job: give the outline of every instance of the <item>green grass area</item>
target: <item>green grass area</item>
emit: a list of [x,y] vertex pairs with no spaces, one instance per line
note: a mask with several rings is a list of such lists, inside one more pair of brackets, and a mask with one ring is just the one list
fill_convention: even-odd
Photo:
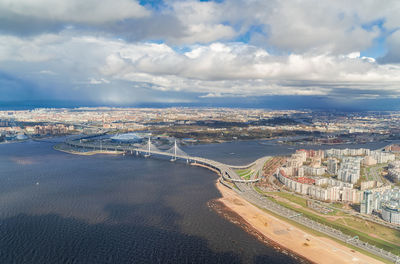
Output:
[[259,193],[264,196],[266,196],[264,191],[261,190],[258,186],[254,185],[254,189]]
[[397,247],[400,251],[400,231],[395,230],[372,222],[366,221],[362,219],[353,217],[345,217],[344,220],[347,225],[356,229],[365,231],[363,232],[373,234],[379,237],[383,238],[388,241],[396,244]]
[[[344,216],[344,217],[333,221],[304,209],[305,208],[298,208],[287,202],[279,201],[267,195],[271,194],[277,195],[306,208],[306,199],[294,195],[289,193],[279,192],[269,193],[265,193],[259,188],[255,187],[258,192],[265,195],[270,199],[279,204],[285,207],[302,214],[312,220],[332,227],[341,231],[346,234],[353,236],[358,236],[363,241],[376,246],[382,248],[395,254],[400,255],[400,231],[396,230],[371,222],[351,216]],[[386,239],[384,240],[369,235],[369,234],[373,234],[377,236]],[[338,215],[339,211],[334,213],[329,213],[328,215]],[[345,215],[343,212],[340,215]]]
[[362,166],[361,167],[360,174],[360,178],[358,182],[357,183],[359,186],[360,184],[360,183],[367,180],[366,176],[367,174],[367,168]]
[[242,178],[246,180],[250,180],[250,175],[252,174],[249,174],[242,177]]
[[[342,231],[342,232],[351,236],[357,236],[363,241],[376,246],[382,248],[395,254],[400,255],[400,248],[399,246],[380,239],[378,238],[372,237],[366,233],[359,231],[361,229],[365,229],[365,227],[360,223],[355,224],[352,228],[339,221],[330,221],[323,217],[315,214],[303,209],[294,207],[287,203],[271,198],[277,203],[285,207],[302,214],[308,218],[318,222]],[[392,231],[395,232],[395,230]]]
[[234,171],[239,175],[249,173],[247,172],[251,171],[251,169],[238,169]]
[[238,175],[244,179],[249,180],[250,178],[250,177],[254,171],[251,169],[243,169],[241,170],[235,170]]
[[362,180],[366,180],[370,181],[371,180],[375,180],[374,174],[379,178],[381,178],[381,175],[384,169],[387,165],[387,163],[381,163],[383,164],[372,165],[374,166],[363,167],[362,172]]
[[[271,215],[288,223],[308,233],[309,234],[314,235],[320,237],[326,237],[342,245],[366,255],[383,262],[384,263],[393,263],[385,259],[375,255],[369,252],[349,244],[335,238],[329,236],[325,234],[312,229],[307,227],[292,220],[281,216],[264,208],[262,208],[254,204],[253,205],[255,206]],[[258,190],[262,192],[259,188]]]
[[265,194],[276,195],[280,197],[285,198],[290,201],[300,205],[304,207],[307,207],[307,199],[300,197],[290,193],[282,192],[268,192]]
[[333,207],[341,209],[344,207],[343,204],[339,203],[331,203],[329,204],[332,208]]

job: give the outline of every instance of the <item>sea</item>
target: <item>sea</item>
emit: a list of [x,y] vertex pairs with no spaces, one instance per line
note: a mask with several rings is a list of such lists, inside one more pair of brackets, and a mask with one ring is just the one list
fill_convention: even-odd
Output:
[[[30,141],[18,143],[0,144],[0,263],[25,263],[29,264],[62,263],[243,263],[298,263],[290,255],[262,243],[235,224],[223,218],[208,206],[208,202],[221,196],[215,186],[217,175],[204,168],[189,166],[184,162],[173,162],[160,158],[146,158],[129,155],[96,155],[90,156],[74,155],[57,151],[52,148],[61,138],[42,142]],[[238,141],[229,143],[183,146],[183,150],[191,155],[206,157],[234,165],[249,163],[262,156],[289,154],[302,147],[281,145],[273,141]],[[382,142],[359,145],[344,145],[334,146],[339,148],[352,147],[381,148],[389,143]],[[307,146],[306,148],[331,148],[332,146]]]

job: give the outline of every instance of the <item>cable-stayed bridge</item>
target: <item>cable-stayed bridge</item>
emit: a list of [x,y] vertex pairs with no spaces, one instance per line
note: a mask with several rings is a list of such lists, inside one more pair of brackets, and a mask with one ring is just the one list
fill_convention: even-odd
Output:
[[152,143],[150,138],[149,137],[147,142],[142,144],[138,149],[146,149],[147,151],[148,152],[144,155],[147,157],[151,155],[153,153],[158,154],[162,152],[166,154],[170,154],[171,158],[171,161],[176,161],[179,155],[180,158],[185,157],[191,157],[181,149],[179,147],[175,139],[174,145],[171,148],[164,150],[159,149],[157,146]]
[[148,141],[138,146],[133,146],[105,144],[101,141],[97,142],[85,142],[81,140],[73,140],[64,142],[68,145],[77,148],[90,149],[104,151],[119,151],[132,154],[141,155],[145,157],[149,157],[153,155],[158,156],[162,156],[170,158],[171,161],[176,161],[177,159],[186,160],[187,163],[194,165],[200,165],[211,169],[218,172],[223,179],[233,182],[248,183],[256,182],[260,179],[255,179],[243,180],[231,167],[231,166],[220,162],[204,158],[191,156],[180,149],[176,141],[172,147],[166,150],[162,150],[152,143],[149,136]]

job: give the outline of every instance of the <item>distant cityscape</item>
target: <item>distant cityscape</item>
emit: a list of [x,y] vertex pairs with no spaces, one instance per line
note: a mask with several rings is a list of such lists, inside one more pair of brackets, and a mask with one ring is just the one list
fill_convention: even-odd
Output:
[[300,111],[273,111],[257,109],[201,108],[167,108],[163,109],[105,108],[78,108],[74,109],[43,109],[12,111],[0,111],[0,142],[71,134],[108,132],[123,133],[134,131],[150,131],[154,134],[167,135],[192,143],[225,142],[235,140],[264,139],[278,139],[285,136],[282,142],[289,144],[328,144],[361,143],[386,140],[400,139],[400,112],[372,112],[352,113]]

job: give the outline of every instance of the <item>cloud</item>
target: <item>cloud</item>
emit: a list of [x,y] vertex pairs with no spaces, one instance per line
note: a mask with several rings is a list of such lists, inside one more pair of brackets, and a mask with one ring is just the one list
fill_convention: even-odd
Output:
[[219,40],[230,39],[238,35],[230,25],[223,24],[224,11],[220,4],[213,2],[185,1],[177,1],[171,3],[171,10],[168,12],[176,17],[186,27],[183,32],[183,36],[176,38],[177,37],[166,38],[171,42],[175,44],[183,44],[206,43]]
[[38,73],[46,75],[56,75],[58,74],[50,70],[42,70]]
[[[18,98],[17,92],[26,97],[37,95],[49,98],[89,98],[94,100],[118,102],[139,101],[186,101],[194,98],[201,99],[283,95],[314,96],[342,98],[390,98],[399,96],[400,72],[400,34],[397,30],[400,21],[396,11],[400,6],[397,1],[385,2],[370,0],[362,4],[342,0],[334,1],[288,1],[236,0],[219,2],[181,1],[166,0],[157,8],[130,0],[103,0],[100,4],[95,0],[81,1],[76,0],[55,2],[49,0],[27,1],[0,0],[0,70],[3,74],[0,79],[7,98]],[[368,56],[365,51],[374,46],[377,40],[387,44],[388,52],[383,58],[376,59]],[[28,83],[30,88],[24,93],[23,83]]]
[[[101,2],[94,0],[81,1],[77,0],[62,1],[40,0],[36,1],[24,0],[17,1],[7,0],[0,0],[0,33],[22,36],[26,36],[39,35],[45,33],[56,33],[68,29],[80,31],[103,33],[112,25],[116,25],[131,20],[144,20],[151,16],[151,12],[134,0],[102,0]],[[125,26],[121,25],[122,29]]]
[[180,44],[207,43],[212,41],[231,38],[236,35],[235,31],[229,26],[216,21],[212,22],[206,18],[200,22],[202,15],[206,13],[205,9],[214,10],[208,7],[209,3],[187,3],[182,6],[178,3],[163,11],[152,11],[134,1],[128,0],[104,0],[100,2],[94,0],[82,1],[76,0],[56,2],[50,0],[30,1],[26,0],[18,1],[0,0],[0,31],[10,35],[29,36],[45,33],[54,33],[69,30],[76,34],[97,34],[123,37],[126,41],[133,41],[155,39],[163,39],[169,43]]
[[[72,91],[92,91],[87,85],[99,87],[99,94],[107,90],[108,96],[115,89],[117,95],[121,88],[116,85],[123,85],[124,90],[149,90],[167,92],[179,91],[193,93],[203,97],[218,96],[290,95],[310,95],[363,97],[374,96],[399,96],[398,86],[400,82],[400,66],[392,64],[380,65],[370,58],[360,57],[359,53],[352,53],[345,55],[321,54],[302,54],[274,55],[261,48],[252,45],[237,42],[187,46],[185,52],[179,52],[166,44],[148,43],[132,43],[107,38],[85,37],[68,37],[68,35],[45,35],[28,38],[0,37],[1,48],[0,61],[8,61],[7,73],[17,72],[31,82],[46,86],[57,86],[50,91],[62,93],[62,88]],[[63,74],[50,75],[44,80],[36,75],[38,63],[44,69]]]
[[104,23],[112,21],[118,21],[130,18],[139,18],[151,15],[149,11],[135,1],[129,0],[104,0],[100,3],[95,0],[89,0],[81,1],[77,0],[59,1],[56,2],[51,0],[35,0],[37,1],[23,0],[16,1],[10,0],[0,0],[0,10],[9,16],[20,17],[29,17],[34,19],[41,18],[39,19],[67,22],[73,22],[95,24]]
[[[360,92],[360,97],[390,94],[398,97],[397,87],[400,82],[400,67],[393,65],[379,65],[369,58],[359,57],[359,53],[353,53],[345,56],[323,55],[308,55],[292,54],[288,56],[279,56],[271,55],[264,50],[247,44],[233,43],[227,44],[216,43],[209,45],[193,46],[191,50],[181,55],[169,48],[164,44],[153,44],[144,46],[131,44],[123,45],[118,53],[113,53],[107,58],[105,66],[101,69],[102,73],[113,78],[127,81],[151,83],[153,89],[166,90],[200,92],[208,97],[221,95],[230,96],[272,95],[279,94],[342,96],[347,93],[349,89]],[[134,49],[135,53],[130,53],[126,51]]]
[[35,88],[36,90],[35,84],[26,80],[17,77],[7,73],[0,71],[0,102],[10,101],[14,101],[22,99],[24,100],[28,98],[32,99],[36,99]]
[[104,84],[108,84],[111,82],[106,79],[102,78],[100,79],[90,78],[89,81],[90,84],[96,85],[106,83]]
[[379,33],[379,29],[376,26],[368,30],[362,27],[363,21],[357,19],[357,7],[352,10],[348,8],[348,4],[340,1],[331,3],[318,1],[308,1],[304,2],[298,1],[281,1],[277,7],[278,11],[265,19],[265,22],[270,25],[268,32],[268,42],[272,45],[282,49],[297,52],[321,52],[346,53],[363,50],[370,46]]
[[[330,52],[335,54],[346,53],[363,50],[371,46],[373,39],[379,36],[380,28],[373,23],[378,19],[385,18],[392,20],[398,18],[385,16],[389,12],[389,8],[383,12],[372,12],[373,5],[379,5],[378,1],[369,1],[365,4],[345,1],[320,1],[316,0],[302,1],[295,0],[283,1],[273,0],[269,1],[257,0],[250,1],[240,0],[233,0],[217,4],[220,16],[220,21],[227,21],[236,28],[239,34],[248,34],[251,43],[266,47],[273,47],[278,50],[299,53],[305,52],[322,53]],[[367,28],[365,24],[373,25]],[[393,1],[392,5],[399,5]]]
[[387,54],[383,57],[378,59],[379,62],[384,63],[400,63],[400,30],[396,31],[387,38],[387,42],[388,50]]
[[295,0],[283,1],[273,0],[269,1],[257,0],[249,1],[237,0],[218,2],[209,1],[203,2],[193,0],[183,1],[166,1],[157,10],[149,5],[142,6],[135,0],[104,0],[100,3],[94,0],[82,1],[76,0],[55,2],[50,0],[31,1],[27,0],[18,1],[0,0],[0,32],[23,36],[71,30],[74,34],[87,35],[98,35],[122,38],[130,42],[156,40],[175,45],[207,44],[212,42],[233,41],[246,34],[250,42],[258,46],[281,52],[309,53],[331,53],[338,54],[362,51],[370,47],[375,39],[381,35],[383,26],[388,30],[394,30],[400,23],[396,10],[400,8],[399,1],[388,1],[384,4],[376,0],[353,3],[343,0],[322,2],[317,0],[301,1]]

